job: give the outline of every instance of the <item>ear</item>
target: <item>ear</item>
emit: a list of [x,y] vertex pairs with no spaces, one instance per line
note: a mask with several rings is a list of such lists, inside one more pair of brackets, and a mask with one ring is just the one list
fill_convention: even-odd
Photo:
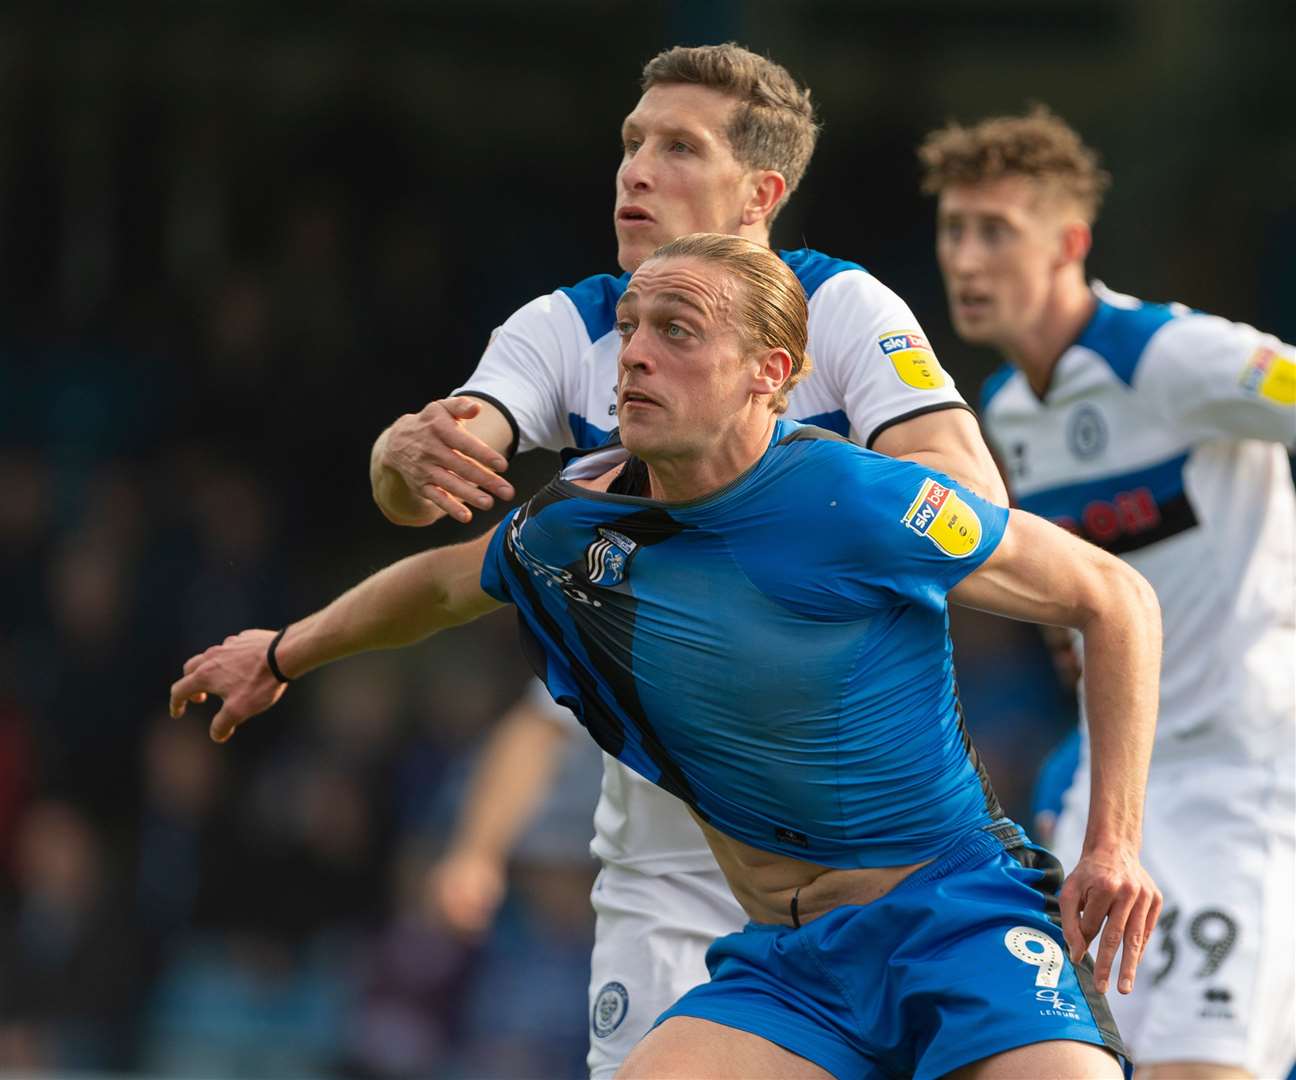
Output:
[[1062,227],[1059,257],[1062,265],[1075,264],[1082,264],[1087,257],[1092,246],[1092,234],[1090,226],[1082,220],[1072,220]]
[[743,225],[754,225],[766,221],[783,198],[787,190],[787,182],[781,173],[773,170],[761,170],[752,174],[754,185],[748,200],[744,206],[741,219]]
[[771,397],[779,391],[791,375],[792,363],[789,353],[782,349],[771,349],[757,355],[754,359],[751,393],[759,397]]

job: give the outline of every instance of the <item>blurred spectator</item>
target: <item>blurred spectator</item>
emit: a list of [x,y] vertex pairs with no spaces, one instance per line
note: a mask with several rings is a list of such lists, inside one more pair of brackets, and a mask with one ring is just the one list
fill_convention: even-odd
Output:
[[124,1067],[133,1061],[140,988],[137,942],[129,918],[130,907],[116,889],[99,834],[86,816],[67,803],[40,801],[31,807],[21,823],[17,844],[16,892],[0,933],[0,1067],[65,1071]]

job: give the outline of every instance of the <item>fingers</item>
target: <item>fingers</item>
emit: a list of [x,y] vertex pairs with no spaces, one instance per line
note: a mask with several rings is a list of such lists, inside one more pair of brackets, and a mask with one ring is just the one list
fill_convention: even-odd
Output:
[[1144,890],[1133,905],[1125,928],[1121,961],[1117,984],[1118,991],[1123,994],[1129,994],[1133,989],[1137,966],[1140,961],[1148,939],[1148,926],[1147,917],[1154,900],[1155,895]]
[[[492,447],[456,422],[440,433],[447,445],[497,473],[505,471],[508,466],[508,459]],[[481,407],[480,399],[457,397],[446,399],[443,403],[446,412],[457,421],[477,415]]]
[[1059,894],[1060,913],[1064,938],[1072,965],[1079,965],[1085,954],[1088,943],[1080,930],[1079,905],[1079,891],[1072,878],[1068,878]]
[[221,743],[227,742],[237,728],[247,717],[241,716],[226,702],[214,717],[209,728],[209,735],[214,742]]
[[1118,890],[1114,896],[1102,898],[1096,906],[1106,907],[1106,920],[1102,930],[1094,970],[1095,984],[1100,993],[1106,993],[1109,987],[1111,970],[1118,950],[1125,939],[1125,931],[1136,896],[1132,885]]
[[[489,509],[494,503],[494,499],[475,482],[471,481],[463,475],[439,466],[432,466],[427,472],[427,481],[421,488],[420,493],[430,500],[435,500],[436,496],[449,496],[462,508],[468,502],[480,509]],[[447,507],[441,507],[449,512],[454,512]],[[482,470],[477,470],[486,475],[491,475]]]
[[188,673],[191,662],[185,665],[187,674],[172,685],[170,692],[169,710],[172,718],[182,717],[188,702],[193,701],[200,703],[206,700],[207,691],[197,673]]

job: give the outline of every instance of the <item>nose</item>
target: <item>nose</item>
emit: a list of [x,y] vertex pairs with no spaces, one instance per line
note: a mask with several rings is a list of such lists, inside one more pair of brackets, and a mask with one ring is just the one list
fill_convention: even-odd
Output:
[[653,368],[653,363],[643,326],[636,328],[629,338],[623,338],[619,357],[619,361],[623,375],[630,371],[652,372]]
[[945,236],[941,238],[940,247],[941,260],[944,264],[948,273],[956,275],[967,275],[978,269],[982,254],[979,243],[969,234],[970,230],[957,237]]
[[627,155],[619,171],[619,180],[622,187],[628,192],[646,192],[652,190],[652,176],[646,153],[641,149],[633,155]]

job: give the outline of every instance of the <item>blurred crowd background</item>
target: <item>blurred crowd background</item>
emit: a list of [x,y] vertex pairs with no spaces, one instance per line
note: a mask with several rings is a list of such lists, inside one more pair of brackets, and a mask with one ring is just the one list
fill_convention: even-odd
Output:
[[[0,1071],[190,1077],[574,1077],[583,1074],[592,866],[586,848],[598,780],[597,756],[584,749],[513,864],[510,895],[488,936],[458,938],[428,905],[426,884],[479,746],[526,680],[507,612],[403,654],[359,659],[304,680],[224,748],[206,741],[205,710],[168,720],[166,693],[188,655],[246,626],[279,627],[395,557],[463,535],[455,525],[404,531],[383,521],[368,495],[368,447],[387,422],[451,390],[471,369],[492,328],[530,297],[615,266],[610,214],[620,119],[636,100],[640,65],[667,45],[734,39],[778,58],[815,91],[825,128],[810,174],[775,229],[778,247],[813,246],[865,264],[907,299],[970,401],[997,358],[963,348],[952,336],[933,259],[932,205],[918,195],[914,145],[932,125],[1046,102],[1081,129],[1116,176],[1091,259],[1095,277],[1149,299],[1177,299],[1296,339],[1296,81],[1288,0],[895,0],[633,4],[576,0],[286,5],[219,0],[166,5],[6,4],[0,25]],[[1032,629],[955,613],[957,649],[968,720],[1008,811],[1024,816],[1036,764],[1074,719]],[[511,478],[529,492],[554,465],[545,454],[515,461]]]

